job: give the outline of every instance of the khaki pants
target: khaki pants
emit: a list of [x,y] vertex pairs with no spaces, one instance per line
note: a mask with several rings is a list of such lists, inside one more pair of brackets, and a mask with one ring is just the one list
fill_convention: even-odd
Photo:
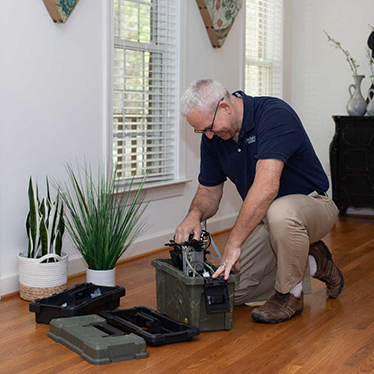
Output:
[[240,278],[235,287],[235,306],[248,302],[267,300],[276,290],[282,293],[287,293],[303,279],[303,291],[308,294],[311,290],[308,261],[309,246],[327,235],[335,224],[338,213],[338,209],[332,200],[327,196],[321,196],[316,191],[308,195],[289,195],[276,199],[270,206],[263,220],[244,243],[242,247],[240,262],[241,267]]

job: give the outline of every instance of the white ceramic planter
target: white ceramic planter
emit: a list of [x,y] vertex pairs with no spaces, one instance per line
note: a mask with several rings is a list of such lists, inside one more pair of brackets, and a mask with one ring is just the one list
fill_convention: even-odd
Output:
[[[20,282],[20,297],[26,300],[33,300],[37,298],[50,296],[55,293],[60,292],[66,289],[67,279],[68,255],[64,253],[60,256],[53,254],[49,254],[36,259],[32,258],[27,258],[27,252],[18,253],[19,284]],[[46,260],[52,258],[58,260],[54,262],[42,263]]]
[[115,286],[116,284],[116,268],[108,270],[92,270],[88,268],[86,270],[86,281],[92,283],[96,285],[107,286]]

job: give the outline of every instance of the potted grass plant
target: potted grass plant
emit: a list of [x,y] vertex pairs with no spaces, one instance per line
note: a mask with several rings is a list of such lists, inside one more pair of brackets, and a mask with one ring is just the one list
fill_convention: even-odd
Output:
[[124,252],[143,231],[145,225],[140,220],[148,204],[143,202],[145,195],[142,190],[145,181],[145,177],[135,189],[133,181],[124,186],[120,187],[116,180],[116,169],[112,169],[108,176],[100,166],[98,170],[97,178],[95,179],[90,166],[86,162],[84,166],[77,165],[77,172],[70,162],[66,167],[68,178],[67,182],[60,186],[62,198],[66,208],[66,226],[76,248],[80,253],[87,264],[86,276],[87,281],[99,285],[112,286],[116,284],[115,278],[116,264]]
[[40,200],[37,183],[35,190],[33,184],[32,177],[30,177],[28,189],[29,211],[26,221],[26,230],[28,238],[28,250],[18,254],[18,260],[20,291],[20,297],[26,300],[33,300],[37,298],[46,297],[66,289],[67,275],[68,255],[62,252],[62,241],[65,229],[63,204],[58,190],[55,201],[51,198],[48,178],[46,179],[47,191],[47,197]]

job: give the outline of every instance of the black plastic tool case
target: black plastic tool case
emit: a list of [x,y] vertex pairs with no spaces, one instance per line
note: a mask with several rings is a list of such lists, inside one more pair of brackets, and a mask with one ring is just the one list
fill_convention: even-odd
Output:
[[107,323],[123,331],[131,332],[142,337],[149,344],[154,346],[187,341],[200,333],[199,329],[190,325],[176,321],[148,307],[133,307],[135,308],[111,311],[104,311],[99,314],[108,321]]
[[120,304],[120,298],[125,295],[125,288],[119,286],[111,287],[95,285],[91,283],[81,283],[65,291],[46,298],[37,299],[31,302],[29,306],[29,310],[36,313],[35,317],[37,323],[43,323],[48,324],[52,319],[57,318],[70,317],[91,314],[96,314],[104,310],[112,310],[117,308]]

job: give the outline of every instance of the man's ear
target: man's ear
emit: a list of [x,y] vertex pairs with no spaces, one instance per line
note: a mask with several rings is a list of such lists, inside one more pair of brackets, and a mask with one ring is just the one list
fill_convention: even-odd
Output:
[[221,110],[224,110],[227,114],[231,114],[233,109],[230,103],[226,101],[222,101],[219,105]]

